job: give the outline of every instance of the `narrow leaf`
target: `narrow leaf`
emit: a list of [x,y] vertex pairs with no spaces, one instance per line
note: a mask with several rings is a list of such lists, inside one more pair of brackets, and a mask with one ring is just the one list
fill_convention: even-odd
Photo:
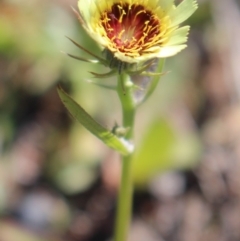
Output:
[[88,83],[90,83],[102,88],[110,90],[116,90],[117,88],[117,86],[112,85],[108,85],[93,81],[88,81]]
[[131,79],[134,84],[135,85],[141,87],[137,89],[136,90],[136,87],[134,92],[133,93],[135,101],[138,106],[144,102],[152,93],[156,87],[160,78],[159,75],[161,75],[162,70],[163,66],[163,61],[164,60],[156,58],[150,61],[149,61],[143,66],[144,68],[142,74],[141,72],[136,75],[136,74],[131,75]]
[[116,75],[116,71],[114,70],[112,70],[106,73],[102,73],[104,74],[92,72],[90,71],[91,74],[94,75],[95,78],[108,78],[112,76]]
[[91,59],[87,59],[80,57],[70,54],[66,53],[68,56],[77,60],[90,63],[97,64],[101,64],[101,62],[97,61],[99,60]]
[[[147,100],[150,95],[151,97],[151,95],[157,86],[159,82],[160,78],[160,77],[158,74],[157,76],[153,76],[149,87],[147,92],[144,98],[143,102]],[[161,58],[163,59],[160,59],[158,64],[156,70],[157,73],[161,73],[163,69],[165,61],[165,59]]]
[[153,60],[151,61],[137,69],[138,70],[130,70],[126,72],[130,75],[140,75],[140,74],[148,69],[154,64],[155,60]]
[[78,121],[87,129],[93,134],[104,142],[109,147],[114,149],[119,152],[123,155],[128,155],[132,152],[133,146],[123,138],[120,138],[115,135],[107,129],[95,121],[82,107],[78,104],[66,93],[64,91],[61,87],[58,87],[58,93],[64,105],[68,110],[73,117]]
[[66,36],[66,38],[67,38],[76,46],[82,50],[87,53],[91,56],[99,60],[102,64],[107,65],[107,64],[106,60],[94,54],[79,44],[70,38]]
[[157,73],[151,72],[142,72],[141,75],[144,76],[149,76],[150,77],[155,76],[162,77],[160,76],[167,74],[165,73],[159,73],[155,72]]

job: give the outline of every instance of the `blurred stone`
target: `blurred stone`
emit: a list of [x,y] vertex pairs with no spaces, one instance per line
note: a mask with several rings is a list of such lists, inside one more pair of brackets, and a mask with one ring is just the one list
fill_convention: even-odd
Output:
[[71,236],[78,240],[81,240],[89,237],[93,231],[93,222],[87,212],[78,212],[73,219],[72,223],[69,230]]
[[150,182],[149,187],[151,193],[155,196],[160,199],[169,198],[175,197],[183,193],[185,188],[185,180],[183,175],[179,173],[175,172],[168,172],[157,176]]
[[204,201],[197,195],[193,193],[191,194],[186,196],[185,198],[183,214],[184,215],[182,220],[180,232],[179,230],[179,240],[183,241],[204,240],[200,237],[202,237],[202,233],[204,230],[211,217],[211,211]]
[[158,234],[146,223],[145,223],[139,219],[135,219],[137,220],[134,220],[130,229],[129,238],[128,236],[128,241],[163,241],[159,234]]
[[70,211],[68,207],[64,201],[59,197],[54,195],[47,191],[43,189],[39,189],[30,193],[24,197],[18,207],[17,212],[21,220],[26,226],[31,228],[35,230],[43,231],[44,232],[56,230],[62,233],[67,228],[70,218]]
[[155,212],[154,211],[153,219],[152,223],[153,222],[154,226],[166,240],[175,240],[179,235],[178,231],[180,226],[181,225],[184,213],[183,214],[184,208],[184,200],[181,198],[177,198],[177,200],[173,199],[168,199],[167,201],[159,203]]

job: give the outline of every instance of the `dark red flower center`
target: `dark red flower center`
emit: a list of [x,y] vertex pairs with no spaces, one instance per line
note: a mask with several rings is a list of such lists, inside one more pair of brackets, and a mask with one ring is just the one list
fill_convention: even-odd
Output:
[[160,21],[158,17],[149,10],[147,10],[144,6],[137,4],[119,3],[115,3],[111,8],[111,9],[104,12],[101,17],[101,24],[105,30],[107,36],[110,40],[116,50],[123,52],[130,56],[135,56],[141,54],[141,52],[148,48],[153,46],[159,42],[160,28]]

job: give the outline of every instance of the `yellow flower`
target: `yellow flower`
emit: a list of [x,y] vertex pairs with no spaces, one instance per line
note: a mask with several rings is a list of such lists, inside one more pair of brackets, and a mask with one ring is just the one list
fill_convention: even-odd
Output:
[[136,63],[155,58],[165,58],[176,54],[186,47],[187,36],[189,31],[189,26],[178,27],[180,24],[192,15],[197,8],[196,0],[183,0],[179,5],[175,5],[173,0],[79,0],[78,5],[80,12],[80,20],[83,26],[90,36],[102,47],[112,53],[114,57],[122,62],[131,63]]

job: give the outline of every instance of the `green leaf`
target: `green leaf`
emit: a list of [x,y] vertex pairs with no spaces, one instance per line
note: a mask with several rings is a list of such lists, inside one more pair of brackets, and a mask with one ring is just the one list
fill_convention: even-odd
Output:
[[[151,95],[156,88],[158,84],[161,77],[162,76],[157,75],[152,77],[150,85],[146,94],[144,98],[143,102],[147,100]],[[165,60],[164,58],[160,58],[157,67],[155,71],[158,73],[162,73],[162,71],[164,67]]]
[[190,132],[183,131],[180,133],[173,128],[168,121],[164,119],[161,119],[156,121],[151,125],[142,142],[140,146],[136,148],[135,154],[133,158],[133,166],[134,180],[136,184],[144,185],[153,177],[159,173],[169,170],[176,169],[183,169],[192,167],[195,164],[199,157],[201,148],[200,142],[195,132],[192,131]]
[[58,93],[63,103],[73,117],[77,120],[87,129],[93,134],[100,139],[108,146],[119,152],[123,155],[128,155],[132,152],[133,148],[132,144],[130,143],[126,140],[115,135],[107,129],[95,121],[82,107],[78,104],[66,93],[65,93],[61,87],[58,87]]
[[112,90],[116,91],[117,87],[118,86],[104,84],[97,82],[89,80],[88,79],[88,83],[90,83],[102,88],[110,90]]

